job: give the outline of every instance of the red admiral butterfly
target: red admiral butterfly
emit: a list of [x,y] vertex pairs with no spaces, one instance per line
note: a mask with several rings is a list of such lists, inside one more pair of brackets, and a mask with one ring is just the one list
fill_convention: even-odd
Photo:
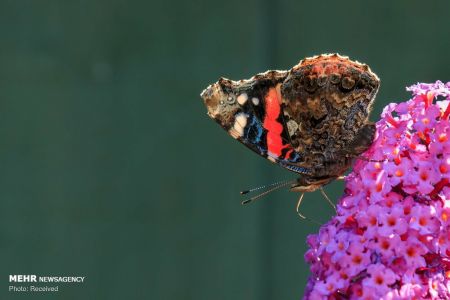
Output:
[[380,81],[367,65],[356,62],[337,54],[317,56],[305,59],[288,71],[269,71],[254,76],[247,80],[234,81],[224,78],[206,88],[201,94],[210,116],[233,137],[255,152],[273,162],[291,171],[301,175],[291,187],[291,191],[305,192],[313,191],[341,176],[351,165],[353,158],[357,157],[369,147],[375,135],[375,125],[368,118]]

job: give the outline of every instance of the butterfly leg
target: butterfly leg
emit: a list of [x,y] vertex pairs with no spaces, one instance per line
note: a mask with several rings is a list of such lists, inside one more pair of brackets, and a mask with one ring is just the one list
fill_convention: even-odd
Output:
[[321,223],[313,219],[308,218],[301,213],[299,209],[304,196],[304,192],[303,194],[302,192],[298,200],[296,207],[296,211],[298,215],[301,219],[309,221],[318,225],[322,225]]
[[[371,159],[365,156],[361,155],[357,156],[354,158],[357,159],[369,162],[380,162],[378,163],[387,162],[395,162],[395,159],[393,158],[388,158],[379,160]],[[404,146],[404,147],[399,149],[399,152],[404,152],[402,151],[406,150],[409,152],[416,152],[415,150],[408,148]]]
[[379,163],[383,162],[387,162],[389,160],[378,160],[370,159],[364,156],[357,156],[356,159],[357,159],[369,162],[379,162]]
[[302,192],[298,200],[296,207],[296,211],[300,218],[304,219],[305,221],[306,217],[299,211],[300,206],[304,196],[304,192],[303,194]]
[[326,199],[333,209],[336,211],[336,207],[335,205],[327,195],[322,187],[321,186],[320,191],[325,199]]

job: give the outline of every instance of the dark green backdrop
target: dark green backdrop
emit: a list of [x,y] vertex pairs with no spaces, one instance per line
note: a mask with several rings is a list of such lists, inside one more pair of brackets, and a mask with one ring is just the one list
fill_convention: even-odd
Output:
[[[287,69],[304,57],[326,52],[338,52],[369,64],[383,81],[372,119],[376,121],[384,104],[409,97],[403,88],[418,81],[449,80],[450,26],[448,1],[271,1],[267,0],[191,1],[50,1],[0,0],[0,299],[259,299],[300,299],[309,271],[303,259],[306,235],[317,232],[317,226],[299,220],[294,211],[297,194],[280,191],[253,205],[241,208],[238,190],[294,176],[252,153],[231,138],[207,117],[198,93],[220,75],[239,80],[270,68]],[[8,274],[69,275],[87,276],[84,284],[61,284],[58,294],[30,294],[8,293]],[[306,195],[303,213],[325,221],[333,214],[319,193]],[[342,182],[326,188],[335,201],[342,192]]]

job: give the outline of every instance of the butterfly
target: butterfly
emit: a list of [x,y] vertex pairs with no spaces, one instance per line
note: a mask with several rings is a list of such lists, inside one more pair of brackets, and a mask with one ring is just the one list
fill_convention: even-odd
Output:
[[234,138],[258,154],[292,172],[300,175],[292,184],[289,190],[302,193],[314,191],[342,176],[350,167],[354,158],[359,157],[372,143],[375,133],[375,125],[368,119],[380,84],[379,78],[366,65],[337,54],[324,54],[301,60],[297,65],[286,71],[273,70],[258,74],[249,79],[236,81],[221,77],[217,82],[208,86],[201,94],[209,116],[214,120]]

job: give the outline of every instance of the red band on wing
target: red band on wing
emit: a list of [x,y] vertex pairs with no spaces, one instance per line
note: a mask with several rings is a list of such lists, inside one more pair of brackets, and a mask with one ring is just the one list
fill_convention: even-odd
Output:
[[280,157],[283,149],[289,147],[289,145],[283,144],[281,136],[282,130],[283,132],[283,127],[281,123],[276,120],[280,114],[281,96],[276,88],[271,88],[268,92],[265,98],[265,107],[266,113],[264,121],[263,126],[267,131],[267,144],[269,153],[277,157]]

